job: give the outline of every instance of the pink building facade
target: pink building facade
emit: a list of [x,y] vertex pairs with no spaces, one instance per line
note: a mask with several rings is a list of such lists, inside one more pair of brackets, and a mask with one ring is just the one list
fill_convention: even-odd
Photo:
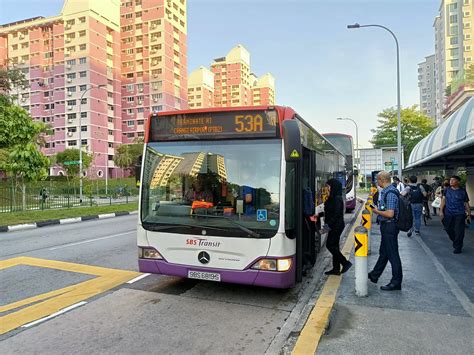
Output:
[[[145,121],[151,111],[171,110],[187,107],[186,0],[136,0],[119,3],[114,0],[66,0],[60,15],[48,18],[39,17],[0,26],[0,65],[20,68],[31,84],[26,90],[13,90],[17,103],[29,111],[34,119],[50,124],[54,133],[46,139],[45,154],[51,156],[68,148],[78,148],[81,140],[83,149],[94,155],[93,163],[86,173],[90,178],[116,177],[123,176],[122,170],[114,166],[113,159],[117,146],[123,143],[130,143],[144,136]],[[64,173],[57,167],[53,167],[50,174],[57,175]]]

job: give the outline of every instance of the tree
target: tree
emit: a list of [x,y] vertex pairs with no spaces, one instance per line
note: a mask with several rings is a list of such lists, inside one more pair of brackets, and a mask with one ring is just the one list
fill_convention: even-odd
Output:
[[[56,163],[63,168],[66,172],[68,176],[74,176],[79,175],[79,164],[70,165],[65,162],[79,162],[79,149],[67,149],[62,152],[56,154],[55,159]],[[83,169],[88,169],[93,159],[93,155],[85,152],[82,152]]]
[[0,96],[6,97],[9,101],[12,99],[11,95],[11,91],[16,90],[16,93],[17,105],[19,101],[19,94],[20,90],[24,90],[28,87],[29,83],[25,76],[21,70],[17,68],[0,68]]
[[28,112],[21,107],[13,105],[7,95],[3,94],[0,97],[0,170],[4,171],[22,184],[22,201],[23,209],[26,209],[26,182],[40,180],[47,177],[50,164],[49,159],[40,152],[39,146],[42,141],[42,134],[47,131],[47,126],[42,123],[34,122]]
[[143,143],[135,143],[133,144],[123,144],[117,147],[114,159],[114,164],[121,168],[129,171],[132,176],[136,175],[135,174],[134,167],[137,162],[139,157],[143,154]]
[[[433,130],[434,126],[433,120],[417,109],[417,105],[411,107],[402,109],[401,114],[401,131],[402,145],[404,146],[405,156],[405,161],[407,161],[411,152],[417,143],[426,136]],[[379,126],[371,131],[374,133],[371,143],[377,148],[378,147],[397,144],[397,110],[393,108],[388,108],[378,114],[379,120]]]
[[470,84],[474,84],[474,63],[473,65],[472,63],[466,71],[466,82]]

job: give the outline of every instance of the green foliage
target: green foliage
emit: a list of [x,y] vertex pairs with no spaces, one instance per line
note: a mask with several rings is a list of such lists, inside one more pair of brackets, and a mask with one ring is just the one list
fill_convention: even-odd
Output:
[[[55,159],[56,163],[62,167],[66,172],[68,176],[74,176],[79,174],[79,164],[73,165],[66,165],[65,162],[75,161],[79,161],[79,149],[67,149],[62,152],[56,154]],[[82,153],[83,169],[85,170],[89,167],[93,159],[93,155],[85,152]]]
[[16,145],[20,145],[39,140],[41,133],[47,133],[47,126],[42,123],[33,121],[29,113],[21,107],[5,102],[0,102],[0,149],[7,148],[7,149]]
[[[434,126],[433,120],[416,108],[416,105],[408,108],[402,109],[401,114],[401,130],[402,146],[404,146],[405,152],[405,160],[408,160],[410,153],[418,142],[429,134],[433,130]],[[397,145],[397,110],[393,108],[389,108],[378,114],[379,120],[379,126],[371,131],[374,133],[371,143],[376,147],[391,145]]]
[[17,68],[0,68],[0,91],[7,92],[11,91],[12,89],[17,88],[24,89],[28,87],[29,83],[24,74]]
[[132,175],[134,175],[134,167],[137,162],[139,157],[143,154],[143,143],[136,143],[134,144],[123,144],[117,147],[114,157],[114,161],[115,165],[121,168],[129,170]]
[[[48,169],[50,165],[49,159],[42,154],[38,148],[39,142],[42,141],[42,134],[46,132],[46,126],[42,123],[38,123],[34,122],[28,112],[22,108],[13,104],[5,95],[0,98],[0,170],[3,170],[14,177],[23,181],[32,181],[44,179],[48,174]],[[7,85],[4,80],[1,85]]]
[[0,162],[0,169],[3,169],[11,173],[18,178],[22,179],[24,181],[36,181],[45,179],[48,175],[48,169],[50,165],[49,159],[40,152],[34,143],[31,142],[24,145],[17,145],[11,149],[7,160]]
[[470,84],[474,84],[474,63],[473,65],[472,63],[466,71],[466,82]]

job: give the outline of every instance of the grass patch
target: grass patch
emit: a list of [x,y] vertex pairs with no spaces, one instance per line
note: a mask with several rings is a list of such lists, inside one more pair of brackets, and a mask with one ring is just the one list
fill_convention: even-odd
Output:
[[41,211],[32,211],[8,213],[0,213],[0,225],[3,226],[19,224],[39,222],[54,219],[59,219],[101,214],[126,211],[133,211],[138,209],[138,202],[131,202],[133,203],[103,206],[85,207],[79,207],[68,209],[47,210]]

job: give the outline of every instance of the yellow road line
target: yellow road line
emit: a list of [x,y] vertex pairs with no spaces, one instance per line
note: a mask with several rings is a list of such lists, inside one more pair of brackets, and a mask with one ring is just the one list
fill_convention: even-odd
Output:
[[131,271],[121,270],[50,260],[41,259],[26,257],[20,257],[11,259],[0,261],[0,270],[10,267],[20,265],[43,267],[98,276],[96,278],[82,282],[81,283],[45,293],[22,300],[0,307],[0,312],[4,312],[34,303],[39,302],[30,306],[4,316],[0,317],[0,334],[6,333],[23,325],[44,317],[48,316],[76,303],[104,292],[140,275],[140,273]]
[[[326,329],[332,309],[336,299],[337,292],[341,282],[342,276],[331,275],[329,276],[317,301],[299,337],[292,352],[293,355],[301,355],[314,354],[319,344],[320,340]],[[350,231],[342,250],[342,253],[348,258],[354,245],[354,230],[356,226],[360,225],[361,217],[361,209]]]

